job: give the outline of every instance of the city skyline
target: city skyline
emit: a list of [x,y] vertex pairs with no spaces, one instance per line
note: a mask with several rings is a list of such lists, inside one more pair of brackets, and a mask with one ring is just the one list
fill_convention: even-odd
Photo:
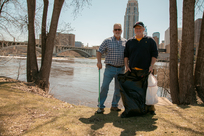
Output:
[[[104,39],[108,37],[113,36],[113,31],[112,33],[114,23],[121,23],[123,31],[124,31],[124,19],[126,9],[128,1],[129,0],[115,0],[107,1],[109,0],[106,0],[102,1],[92,1],[92,5],[90,9],[86,9],[82,12],[82,16],[77,18],[76,21],[76,26],[81,27],[75,29],[77,30],[72,32],[76,34],[76,40],[79,41],[83,42],[85,46],[88,44],[89,46],[100,45],[103,41]],[[159,32],[160,34],[160,39],[159,43],[161,43],[161,41],[165,39],[165,32],[169,27],[169,1],[159,0],[154,1],[150,0],[138,0],[139,20],[143,22],[147,29],[147,32],[148,36],[153,36],[151,35],[155,32]],[[177,1],[178,15],[178,28],[182,28],[182,8],[183,2],[184,1],[181,0]],[[195,11],[195,20],[198,18],[202,18],[202,12],[198,14]],[[84,27],[79,25],[81,21],[85,23],[88,26]],[[86,33],[87,29],[85,29],[86,27],[93,31]],[[86,21],[86,17],[90,18]],[[96,29],[100,28],[100,30],[99,31]],[[80,30],[83,30],[81,34]],[[104,6],[105,8],[107,10],[104,10]],[[123,37],[123,32],[121,36]],[[85,20],[81,20],[84,19],[85,17]],[[99,17],[96,16],[99,15]],[[94,38],[91,37],[93,36]]]
[[[60,25],[57,27],[62,29],[62,23],[70,23],[74,31],[68,32],[76,35],[75,40],[82,42],[86,47],[87,43],[89,47],[99,45],[103,42],[104,39],[113,36],[113,23],[121,23],[124,32],[124,18],[128,0],[104,0],[102,1],[91,1],[91,6],[84,7],[82,12],[75,18],[72,14],[73,8],[65,6],[63,7],[58,24]],[[159,0],[154,1],[150,0],[138,0],[139,20],[143,22],[147,29],[148,36],[152,36],[153,32],[160,32],[160,39],[159,44],[164,38],[165,32],[169,27],[169,1]],[[182,26],[182,8],[183,0],[177,0],[178,16],[178,27],[181,28]],[[50,21],[52,8],[53,8],[53,3],[49,3],[48,17],[48,21]],[[202,12],[195,11],[195,20],[202,17]],[[22,36],[15,39],[19,41],[23,41],[27,40],[27,36]],[[13,40],[13,38],[5,39],[6,40]],[[37,40],[40,37],[36,37]],[[121,36],[123,37],[123,32]]]

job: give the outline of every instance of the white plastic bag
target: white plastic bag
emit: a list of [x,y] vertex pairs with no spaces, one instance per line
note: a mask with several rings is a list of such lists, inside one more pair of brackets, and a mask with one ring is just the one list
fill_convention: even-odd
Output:
[[150,73],[148,77],[148,85],[146,93],[146,103],[144,104],[149,105],[153,105],[157,103],[158,103],[158,99],[157,92],[158,88],[157,83],[157,79]]

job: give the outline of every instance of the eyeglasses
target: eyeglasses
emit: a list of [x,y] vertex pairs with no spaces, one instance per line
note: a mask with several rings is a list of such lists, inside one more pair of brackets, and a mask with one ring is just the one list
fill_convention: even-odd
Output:
[[121,31],[121,29],[114,29],[114,31]]

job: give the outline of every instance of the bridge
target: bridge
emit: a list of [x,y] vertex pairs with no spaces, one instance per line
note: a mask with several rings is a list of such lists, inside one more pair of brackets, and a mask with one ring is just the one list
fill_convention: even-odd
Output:
[[[74,51],[78,53],[82,56],[85,57],[89,57],[96,56],[96,49],[88,48],[72,47],[68,46],[64,46],[56,45],[55,47],[54,45],[53,56],[59,56],[60,53],[68,51]],[[11,48],[19,47],[23,47],[27,48],[27,42],[20,42],[4,41],[0,41],[0,53],[3,50]],[[36,52],[37,50],[40,54],[41,52],[41,45],[36,45]]]
[[63,46],[55,46],[54,48],[53,55],[58,56],[59,56],[60,53],[67,51],[74,51],[78,53],[82,56],[85,57],[89,57],[96,56],[96,49],[86,48],[77,47]]

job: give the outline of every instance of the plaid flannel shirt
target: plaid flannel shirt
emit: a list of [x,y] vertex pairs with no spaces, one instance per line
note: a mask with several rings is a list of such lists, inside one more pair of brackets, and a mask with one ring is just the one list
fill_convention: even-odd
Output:
[[98,52],[100,52],[102,54],[106,53],[105,62],[103,63],[107,64],[110,64],[116,66],[123,66],[124,64],[124,54],[125,44],[127,40],[123,38],[120,38],[119,42],[114,36],[112,37],[110,37],[104,40],[102,44],[100,46]]

